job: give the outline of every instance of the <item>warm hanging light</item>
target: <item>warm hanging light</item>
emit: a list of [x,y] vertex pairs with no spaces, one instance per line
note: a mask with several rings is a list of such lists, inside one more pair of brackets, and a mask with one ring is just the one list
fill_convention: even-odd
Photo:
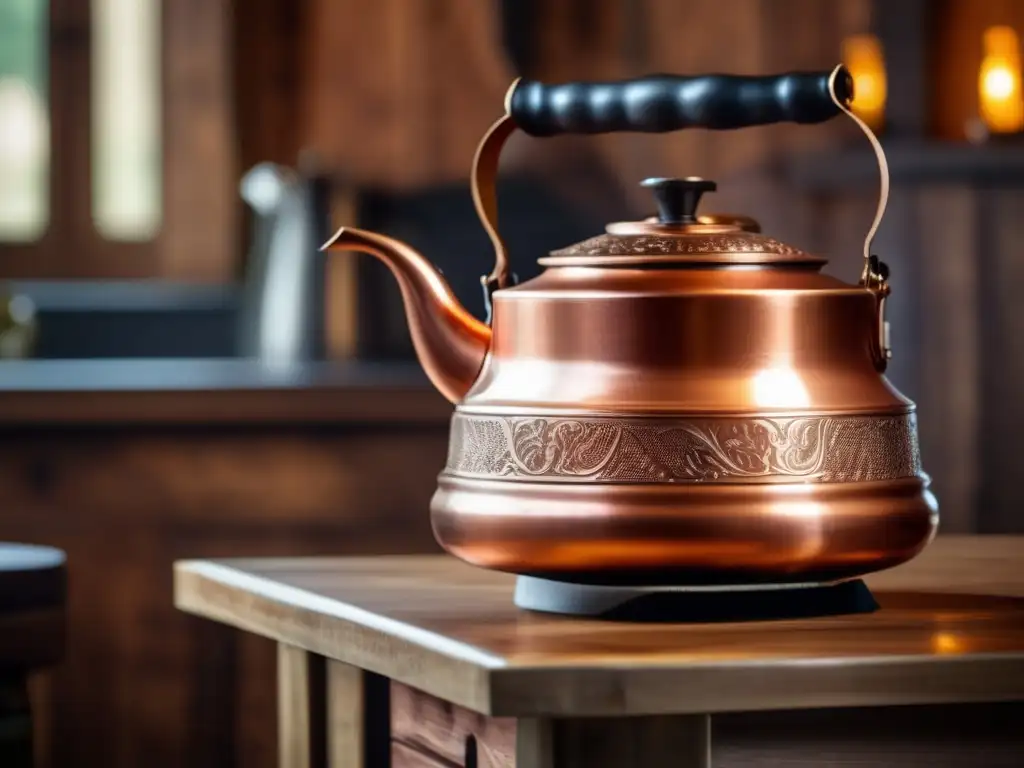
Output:
[[884,60],[881,43],[875,35],[862,34],[849,37],[843,43],[843,61],[854,80],[854,99],[851,106],[852,111],[873,129],[878,131],[884,123],[884,118],[887,90],[887,83]]
[[978,79],[980,115],[990,133],[1015,133],[1024,129],[1024,99],[1022,99],[1020,41],[1015,31],[1011,27],[997,26],[986,30],[983,37],[984,53]]

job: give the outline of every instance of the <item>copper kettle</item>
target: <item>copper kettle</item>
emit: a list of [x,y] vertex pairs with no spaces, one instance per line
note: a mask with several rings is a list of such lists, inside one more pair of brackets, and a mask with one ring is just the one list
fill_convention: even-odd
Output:
[[[890,353],[885,315],[889,270],[869,250],[888,196],[888,172],[882,147],[851,110],[852,78],[841,65],[832,71],[759,77],[659,75],[615,83],[547,84],[517,81],[508,92],[504,112],[477,149],[470,180],[477,211],[496,249],[496,269],[482,280],[490,300],[487,324],[463,309],[431,262],[405,244],[370,232],[343,227],[323,248],[366,251],[388,264],[400,284],[417,354],[435,386],[455,404],[448,457],[431,504],[433,531],[445,550],[477,566],[582,583],[711,585],[820,583],[854,577],[910,560],[928,544],[938,527],[937,505],[920,462],[914,405],[883,376]],[[541,275],[513,285],[497,223],[495,180],[501,146],[517,128],[532,136],[620,131],[661,132],[685,128],[730,129],[781,122],[819,123],[843,112],[869,137],[880,164],[882,188],[877,214],[865,243],[863,274],[855,286],[820,273],[825,260],[763,234],[751,218],[696,214],[700,196],[716,186],[699,178],[645,181],[657,198],[658,215],[642,221],[609,224],[604,234],[541,257]]]

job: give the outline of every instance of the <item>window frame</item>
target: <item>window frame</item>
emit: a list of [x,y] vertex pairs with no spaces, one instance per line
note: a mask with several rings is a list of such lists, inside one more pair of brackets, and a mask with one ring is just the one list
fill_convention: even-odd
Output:
[[151,241],[106,241],[94,225],[92,201],[92,3],[87,0],[50,0],[47,26],[48,62],[47,94],[50,131],[49,220],[39,240],[23,242],[0,240],[0,279],[116,279],[165,278],[203,282],[221,282],[233,279],[237,260],[237,220],[239,208],[234,157],[230,60],[230,0],[164,0],[161,4],[161,74],[162,212],[159,230]]

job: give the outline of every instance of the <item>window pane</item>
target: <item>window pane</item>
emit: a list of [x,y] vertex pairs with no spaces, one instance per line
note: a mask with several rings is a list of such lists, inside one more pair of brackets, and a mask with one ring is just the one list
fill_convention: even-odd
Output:
[[49,172],[49,124],[47,102],[47,84],[46,49],[48,0],[0,0],[0,240],[36,240],[45,230],[48,220]]
[[157,233],[161,218],[160,90],[160,0],[92,0],[93,24],[93,218],[100,235],[112,240],[149,240]]

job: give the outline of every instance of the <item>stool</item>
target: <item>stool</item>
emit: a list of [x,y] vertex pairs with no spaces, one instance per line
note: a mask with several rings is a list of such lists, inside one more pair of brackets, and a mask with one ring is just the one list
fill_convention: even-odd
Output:
[[32,672],[52,666],[61,659],[64,649],[66,582],[66,556],[61,550],[46,547],[20,544],[0,543],[0,764],[6,768],[30,768],[34,763],[33,723],[28,691],[28,681]]

